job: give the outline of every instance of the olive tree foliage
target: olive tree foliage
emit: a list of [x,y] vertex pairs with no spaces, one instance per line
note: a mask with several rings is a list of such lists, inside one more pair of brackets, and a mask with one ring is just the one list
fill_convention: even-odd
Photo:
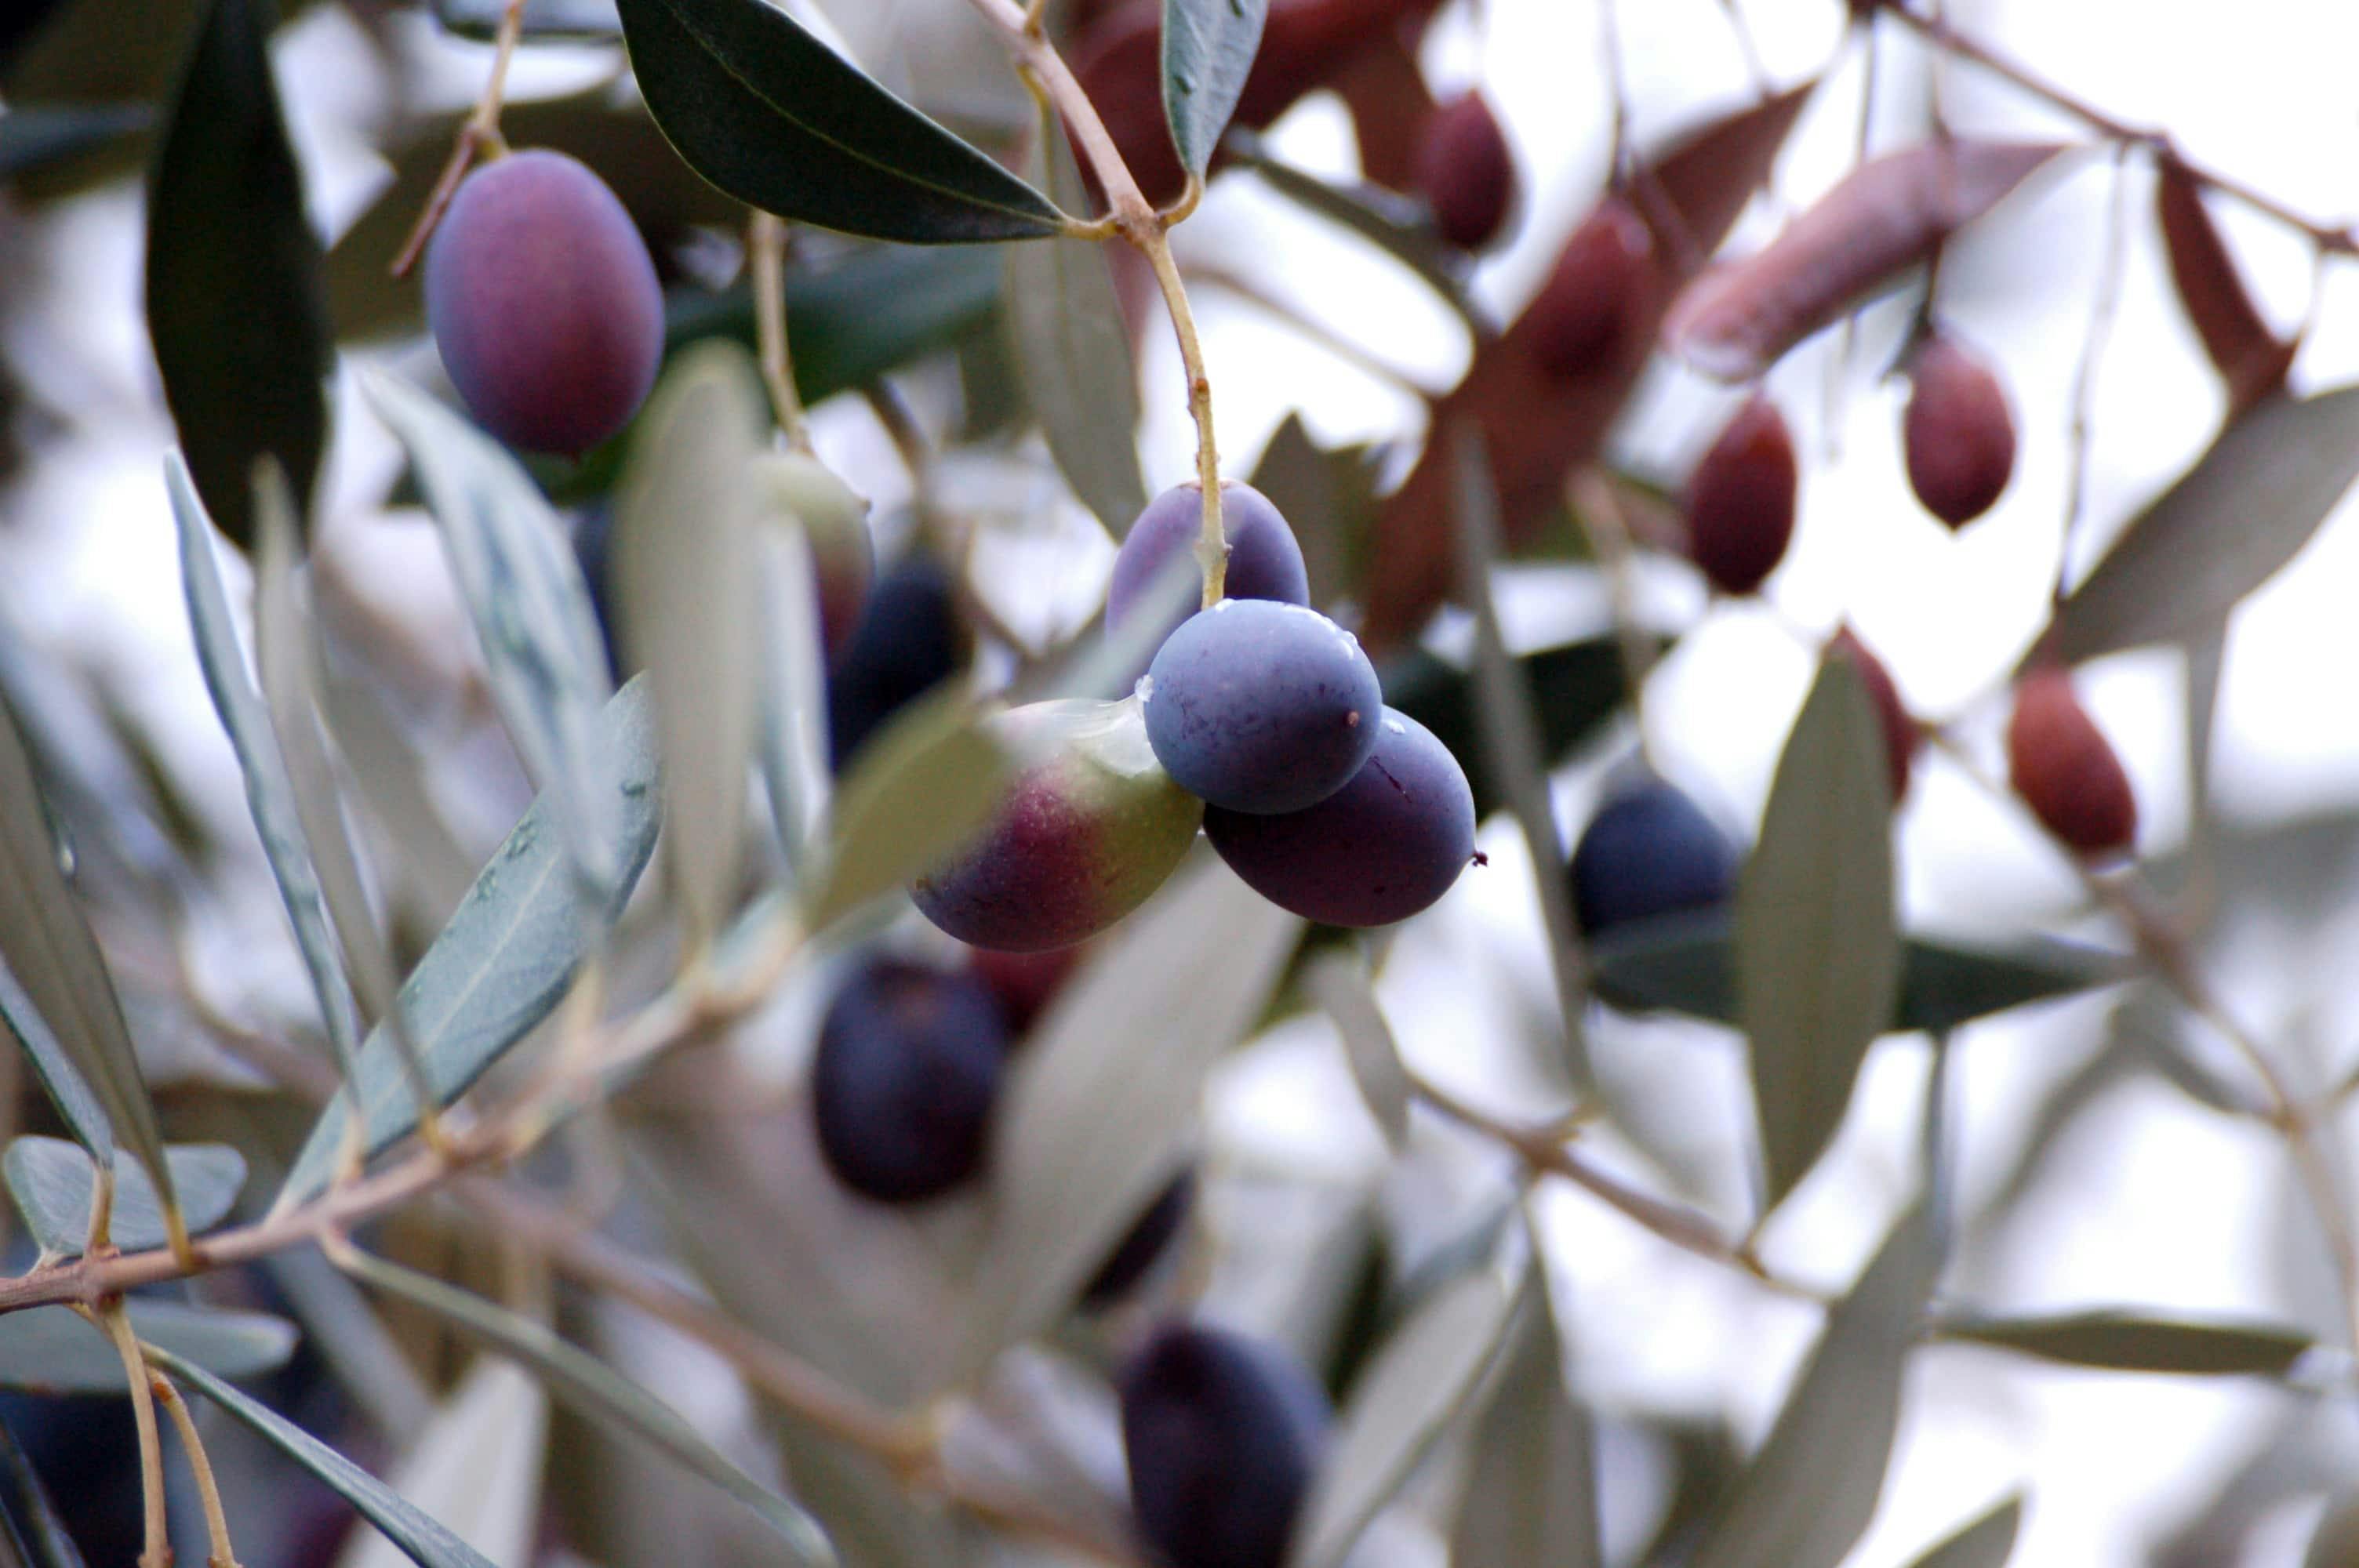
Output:
[[[219,792],[106,680],[23,624],[0,623],[0,1017],[14,1043],[5,1175],[24,1237],[0,1297],[0,1554],[54,1568],[112,1550],[238,1562],[962,1564],[2004,1563],[2068,1477],[2029,1465],[1926,1496],[1924,1455],[1976,1415],[1944,1384],[2266,1390],[2242,1458],[2114,1537],[2216,1562],[2289,1506],[2324,1513],[2312,1561],[2343,1561],[2359,1253],[2343,1054],[2249,1011],[2256,924],[2331,933],[2349,913],[2354,817],[2254,827],[2214,809],[2211,753],[2232,616],[2299,559],[2359,475],[2359,390],[2289,379],[2308,332],[2256,303],[2230,236],[2249,222],[2339,274],[2354,235],[2086,103],[1922,0],[1830,3],[1815,64],[1772,73],[1734,4],[1698,8],[1750,62],[1750,90],[1632,112],[1627,81],[1679,78],[1603,5],[1578,44],[1612,122],[1603,174],[1531,165],[1483,94],[1438,92],[1434,44],[1524,0],[951,0],[895,7],[739,0],[51,0],[0,23],[0,228],[38,237],[135,184],[145,190],[143,308],[168,442],[152,452],[156,535],[238,788]],[[1480,848],[1434,908],[1375,931],[1317,924],[1256,895],[1130,730],[1162,634],[1231,586],[1221,480],[1248,480],[1299,539],[1310,603],[1357,634],[1389,705],[1465,772]],[[2033,624],[1971,701],[1927,713],[1855,630],[1779,611],[1849,469],[1898,455],[1916,499],[1890,524],[1973,542],[2042,507]],[[2256,1148],[2296,1266],[2206,1301],[2048,1286],[2008,1249],[2136,1197],[2071,1175],[2087,1130],[2126,1116]],[[929,928],[909,896],[1043,786],[1043,730],[1127,760],[1086,854],[1088,943],[1027,967]],[[639,308],[653,383],[610,395],[538,272],[567,243],[520,217],[437,277],[433,245],[472,168],[543,147],[616,199],[598,244],[649,247],[662,321],[636,271],[593,315]],[[2112,513],[2085,473],[2129,237],[2155,252],[2222,411],[2165,482]],[[1971,273],[1977,243],[2078,179],[2108,191],[2069,419],[2017,422],[2019,379],[1976,335],[2057,280]],[[1660,720],[1691,641],[1741,615],[1772,626],[1798,675],[1745,833]],[[272,58],[331,15],[400,106],[371,133],[391,176],[329,245]],[[820,1018],[847,996],[872,1020],[945,977],[980,1033],[910,1091],[969,1094],[954,1154],[841,1121],[902,1094],[830,1057]],[[1911,844],[1963,828],[1929,794],[1973,795],[2064,891],[1971,941],[1913,916]],[[2122,655],[2183,669],[2187,823],[2160,829],[2079,690]],[[1193,542],[1141,612],[1101,628],[1096,571],[1150,502],[1145,444],[1184,430]],[[1255,252],[1340,244],[1464,344],[1438,380]],[[523,454],[485,430],[473,380],[565,340],[571,451]],[[1303,389],[1274,428],[1241,428],[1213,302]],[[1396,427],[1336,443],[1317,397],[1346,373],[1397,393]],[[44,1446],[60,1421],[100,1430],[124,1485],[61,1484]],[[1831,179],[1791,178],[1798,139],[1853,116],[1854,153]],[[1354,168],[1302,159],[1288,116],[1341,110]],[[449,114],[410,106],[427,43],[481,95]],[[2039,134],[1951,112],[1961,78],[2041,111]],[[1833,442],[1831,412],[1885,402],[1882,451]],[[1998,1095],[1992,1061],[2029,1040],[2061,1064]],[[346,442],[397,453],[365,496],[328,459]],[[56,457],[23,416],[8,456],[25,494]],[[1140,1401],[1240,1429],[1176,1443]],[[393,558],[433,579],[430,606],[370,576]],[[1876,114],[1879,68],[1937,89]],[[518,84],[589,61],[597,81],[536,97]]]

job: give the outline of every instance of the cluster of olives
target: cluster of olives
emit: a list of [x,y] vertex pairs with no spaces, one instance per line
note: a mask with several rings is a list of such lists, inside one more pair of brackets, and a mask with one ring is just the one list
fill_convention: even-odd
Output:
[[[1141,904],[1178,865],[1200,828],[1242,880],[1280,906],[1317,922],[1359,927],[1393,924],[1431,905],[1473,859],[1473,792],[1454,757],[1424,726],[1385,706],[1375,669],[1353,635],[1311,608],[1299,545],[1277,508],[1247,485],[1223,485],[1230,598],[1181,618],[1169,630],[1132,697],[1114,704],[1048,703],[1010,710],[993,720],[1012,752],[1032,757],[979,839],[914,884],[917,906],[941,929],[978,946],[1020,951],[1062,946],[1096,933]],[[1104,622],[1111,635],[1147,611],[1148,589],[1197,536],[1201,492],[1183,484],[1149,503],[1118,553]]]

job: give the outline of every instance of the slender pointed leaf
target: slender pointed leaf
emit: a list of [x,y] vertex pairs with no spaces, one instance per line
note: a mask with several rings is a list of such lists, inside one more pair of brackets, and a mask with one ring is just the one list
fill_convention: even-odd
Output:
[[995,1236],[962,1328],[962,1368],[979,1372],[1001,1348],[1045,1326],[1071,1303],[1137,1214],[1158,1194],[1180,1164],[1210,1068],[1260,1017],[1302,924],[1254,893],[1215,860],[1199,859],[1125,925],[1117,940],[1069,982],[1011,1070],[995,1119],[988,1169]]
[[[477,1358],[386,1476],[395,1488],[495,1562],[521,1568],[533,1561],[542,1529],[541,1488],[547,1465],[549,1396],[532,1374],[502,1359]],[[339,1561],[338,1568],[399,1568],[408,1552],[390,1540],[358,1535]]]
[[350,763],[350,775],[365,806],[401,849],[400,864],[388,870],[406,879],[432,913],[430,924],[439,925],[456,905],[477,870],[434,797],[420,754],[367,680],[329,665],[321,671],[320,705],[336,747]]
[[2203,635],[2296,557],[2359,478],[2359,386],[2346,386],[2301,399],[2272,394],[2229,424],[2194,466],[2126,526],[2110,550],[2063,603],[2041,652],[2073,665],[2120,649]]
[[[1024,389],[1054,458],[1075,493],[1115,538],[1123,537],[1147,502],[1137,451],[1139,399],[1130,339],[1115,294],[1104,244],[1096,242],[1058,238],[1042,244],[1010,247],[1006,254],[1006,318]],[[1044,115],[1036,156],[1046,162],[1044,184],[1054,200],[1079,211],[1084,200],[1080,172],[1057,119]]]
[[750,1476],[713,1447],[669,1405],[543,1325],[433,1278],[365,1254],[346,1254],[342,1266],[355,1277],[440,1319],[480,1346],[511,1359],[538,1377],[552,1396],[602,1427],[640,1440],[750,1509],[784,1541],[796,1561],[818,1568],[833,1568],[837,1559],[823,1531],[800,1508]]
[[2007,1498],[1931,1548],[1914,1562],[1910,1568],[2002,1568],[2012,1555],[2024,1508],[2020,1495]]
[[247,804],[297,941],[340,1071],[350,1076],[358,1043],[354,998],[345,974],[288,772],[262,700],[249,678],[211,542],[212,532],[184,460],[176,452],[167,458],[166,477],[178,532],[184,595],[208,693],[240,762]]
[[0,1020],[28,1058],[49,1098],[71,1136],[93,1159],[114,1163],[114,1140],[107,1118],[88,1084],[5,965],[0,963]]
[[[644,681],[634,681],[608,705],[599,732],[600,788],[612,795],[621,825],[619,877],[603,899],[582,883],[549,823],[546,794],[527,811],[403,986],[400,1003],[438,1105],[448,1106],[557,1008],[584,959],[600,947],[652,852],[660,815],[651,715]],[[381,1024],[362,1047],[359,1075],[324,1108],[275,1202],[278,1211],[319,1195],[334,1174],[348,1095],[358,1094],[366,1132],[364,1153],[373,1157],[416,1129],[416,1108],[398,1054]]]
[[2184,1374],[2282,1376],[2313,1346],[2310,1333],[2291,1326],[2174,1320],[2117,1311],[2093,1311],[2045,1317],[1949,1317],[1937,1324],[1935,1333],[1943,1339],[1992,1346],[2068,1364],[2117,1371]]
[[1903,1376],[1908,1352],[1916,1340],[1919,1314],[1940,1266],[1925,1210],[1919,1206],[1904,1214],[1846,1298],[1837,1303],[1763,1445],[1753,1456],[1691,1563],[1690,1568],[1835,1568],[1864,1530],[1875,1510],[1898,1424]]
[[[255,623],[256,659],[266,707],[287,768],[296,816],[341,946],[346,969],[368,1022],[380,1026],[404,1071],[414,1108],[426,1108],[430,1097],[423,1065],[397,1004],[397,967],[369,902],[356,849],[348,835],[341,792],[321,725],[312,676],[316,641],[295,589],[290,510],[282,478],[266,460],[258,466]],[[346,1047],[342,1067],[347,1085],[358,1079],[358,1051]]]
[[[55,1259],[79,1257],[88,1241],[96,1168],[83,1147],[67,1141],[27,1135],[10,1141],[4,1160],[9,1190],[44,1256]],[[189,1231],[197,1235],[219,1224],[229,1213],[245,1184],[248,1167],[238,1149],[223,1144],[167,1145],[166,1154]],[[118,1171],[110,1217],[109,1237],[115,1247],[129,1252],[164,1245],[168,1234],[153,1184],[143,1171],[135,1167]]]
[[1162,95],[1167,123],[1182,166],[1193,175],[1203,175],[1238,103],[1257,52],[1267,15],[1269,0],[1164,0],[1161,41]]
[[212,0],[185,70],[149,181],[146,276],[147,313],[163,386],[195,484],[212,517],[243,548],[254,541],[249,475],[257,458],[275,456],[308,500],[327,434],[322,382],[332,364],[322,253],[306,214],[301,178],[280,113],[266,47],[272,11],[267,0]]
[[1315,1002],[1329,1013],[1339,1032],[1352,1075],[1370,1112],[1397,1153],[1407,1141],[1411,1086],[1395,1040],[1372,986],[1364,960],[1357,954],[1332,950],[1313,959],[1303,974],[1303,987]]
[[665,771],[665,841],[669,874],[694,943],[708,940],[722,927],[736,894],[747,771],[756,714],[758,579],[754,557],[752,465],[768,423],[751,359],[734,345],[712,344],[692,351],[669,373],[637,424],[629,470],[617,497],[614,545],[625,640],[634,663],[648,671]]
[[1588,1413],[1574,1402],[1565,1385],[1560,1346],[1542,1273],[1536,1266],[1527,1279],[1516,1327],[1490,1403],[1473,1434],[1472,1471],[1451,1537],[1450,1568],[1603,1568],[1604,1559],[1599,1533],[1593,1433]]
[[[1992,1013],[2133,979],[2136,965],[2121,955],[2050,940],[2003,949],[1979,949],[1912,937],[1904,943],[1902,979],[1892,1029],[1943,1033]],[[1607,933],[1592,948],[1593,987],[1601,999],[1625,1011],[1679,1011],[1722,1023],[1738,1022],[1730,914],[1723,908],[1629,924]]]
[[1375,473],[1365,444],[1329,451],[1312,440],[1299,411],[1290,411],[1271,437],[1251,475],[1250,482],[1268,498],[1292,527],[1303,550],[1313,605],[1356,596],[1364,567],[1368,533],[1375,509]]
[[756,546],[761,581],[763,628],[761,761],[773,818],[791,879],[785,892],[809,873],[828,810],[832,787],[825,734],[825,656],[809,539],[799,524],[761,531]]
[[1289,1568],[1336,1568],[1464,1404],[1498,1349],[1514,1314],[1516,1296],[1485,1267],[1442,1290],[1396,1333],[1364,1376],[1343,1415],[1299,1523],[1288,1559]]
[[[43,1393],[122,1395],[125,1390],[124,1363],[109,1336],[65,1306],[53,1304],[0,1315],[0,1386]],[[131,1325],[143,1340],[227,1378],[253,1378],[282,1367],[293,1352],[298,1338],[291,1324],[266,1314],[202,1307],[135,1298],[125,1304]]]
[[1010,777],[1010,759],[970,712],[972,702],[963,692],[951,691],[912,705],[892,719],[881,733],[862,746],[851,773],[835,795],[832,853],[808,901],[807,924],[813,932],[930,868],[968,840],[985,821]]
[[5,1510],[10,1530],[19,1537],[17,1544],[25,1562],[32,1568],[85,1568],[85,1560],[67,1530],[46,1487],[13,1432],[0,1422],[0,1469],[5,1469],[10,1498]]
[[1795,1187],[1835,1135],[1871,1042],[1897,1017],[1902,956],[1895,925],[1890,785],[1881,728],[1850,659],[1826,658],[1787,742],[1772,786],[1759,843],[1741,875],[1735,912],[1734,953],[1739,1018],[1745,1026],[1771,1208]]
[[1528,848],[1537,898],[1540,905],[1563,1034],[1565,1063],[1575,1088],[1586,1088],[1591,1074],[1582,1019],[1587,995],[1582,937],[1575,921],[1569,878],[1562,873],[1567,853],[1557,826],[1548,781],[1546,743],[1520,669],[1506,652],[1490,584],[1500,530],[1498,502],[1479,428],[1470,422],[1455,427],[1448,437],[1455,445],[1457,566],[1462,590],[1475,611],[1474,708],[1486,770],[1498,780]]
[[1708,374],[1727,383],[1755,380],[1796,343],[1835,320],[1866,294],[1931,255],[1952,232],[1983,215],[2063,148],[2060,144],[2006,143],[1942,136],[1863,163],[1799,216],[1762,252],[1703,276],[1677,302],[1665,323],[1664,338],[1672,350]]
[[496,1568],[489,1561],[429,1516],[337,1452],[219,1379],[179,1357],[165,1352],[149,1357],[163,1370],[200,1392],[351,1503],[357,1511],[421,1568]]
[[363,373],[363,385],[375,407],[407,449],[439,525],[452,572],[474,621],[500,715],[536,784],[554,795],[553,815],[586,879],[604,889],[616,876],[617,811],[603,784],[609,775],[599,751],[598,712],[612,692],[608,663],[586,583],[560,520],[527,475],[496,442],[420,391],[381,373]]
[[2204,206],[2201,188],[2192,174],[2176,158],[2166,155],[2158,162],[2156,189],[2157,218],[2176,292],[2207,354],[2227,387],[2232,416],[2282,387],[2298,344],[2277,339],[2251,297],[2224,240]]
[[922,243],[1032,238],[1058,232],[1064,216],[1037,190],[880,86],[776,6],[760,0],[622,0],[619,5],[635,74],[655,120],[690,168],[730,196],[793,221],[856,234]]
[[[0,714],[0,957],[102,1109],[114,1139],[125,1144],[155,1179],[168,1206],[173,1201],[160,1131],[119,1001],[93,935],[60,866],[30,764],[13,715]],[[29,1016],[13,1025],[39,1063],[36,1028]]]
[[1277,194],[1310,213],[1365,240],[1403,265],[1480,336],[1495,333],[1495,325],[1468,290],[1466,256],[1440,236],[1423,203],[1373,185],[1341,186],[1274,157],[1257,135],[1236,130],[1228,136],[1228,147],[1240,165],[1252,170]]

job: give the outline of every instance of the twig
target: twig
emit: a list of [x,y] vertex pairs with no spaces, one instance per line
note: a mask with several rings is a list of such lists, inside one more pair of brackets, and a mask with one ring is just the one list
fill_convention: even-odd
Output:
[[1110,212],[1103,223],[1076,223],[1071,232],[1094,237],[1115,233],[1139,250],[1153,269],[1171,320],[1188,383],[1190,408],[1197,429],[1197,470],[1202,496],[1202,528],[1196,550],[1204,582],[1202,603],[1209,608],[1223,596],[1227,549],[1223,527],[1210,381],[1185,288],[1170,250],[1167,229],[1191,212],[1201,195],[1201,178],[1190,174],[1186,192],[1171,213],[1158,213],[1144,196],[1096,110],[1033,14],[1008,0],[970,0],[977,11],[999,30],[1022,71],[1061,114],[1104,193]]
[[1642,752],[1647,750],[1644,697],[1646,681],[1654,660],[1654,650],[1637,615],[1635,557],[1630,530],[1606,475],[1594,465],[1584,465],[1576,470],[1569,483],[1569,498],[1573,514],[1606,573],[1612,599],[1615,629],[1629,702],[1637,719]]
[[2245,183],[2187,161],[2178,154],[2167,133],[2133,125],[2100,110],[1984,44],[1955,29],[1945,19],[1919,13],[1905,0],[1865,0],[1877,12],[1889,15],[1953,57],[1973,63],[2107,135],[2126,142],[2167,151],[2200,184],[2221,192],[2306,237],[2322,252],[2359,256],[2359,238],[2349,226],[2338,228],[2318,222]]
[[2084,519],[2087,502],[2087,467],[2092,442],[2096,374],[2116,316],[2125,258],[2126,200],[2125,163],[2129,144],[2116,145],[2113,184],[2110,191],[2103,254],[2089,327],[2075,373],[2069,438],[2068,495],[2050,606],[2061,605],[2066,596],[2074,539]]
[[756,209],[749,221],[748,256],[760,368],[772,402],[776,422],[791,445],[807,451],[810,447],[803,412],[792,371],[784,301],[784,265],[787,240],[785,224],[777,215]]
[[172,1557],[169,1542],[160,1447],[148,1368],[118,1297],[98,1303],[85,1312],[112,1340],[123,1362],[132,1402],[141,1469],[144,1509],[143,1549],[138,1559],[139,1568],[171,1568]]
[[525,0],[507,0],[497,31],[493,63],[483,94],[461,130],[451,155],[411,231],[391,265],[391,276],[400,277],[408,275],[457,190],[478,150],[486,150],[496,157],[507,151],[498,126],[507,71],[521,36]]
[[2123,923],[2137,949],[2181,1001],[2232,1045],[2259,1081],[2265,1101],[2255,1115],[2283,1140],[2330,1245],[2353,1345],[2359,1346],[2359,1236],[2354,1236],[2354,1218],[2327,1155],[2321,1122],[2316,1108],[2298,1098],[2259,1040],[2234,1016],[2212,989],[2162,903],[2135,871],[2111,875],[2101,872],[2070,847],[2056,840],[2011,792],[1980,770],[1962,742],[1944,727],[1928,727],[1931,739],[1971,780],[1991,795],[2014,805],[2074,868],[2093,898]]
[[781,917],[735,973],[724,978],[705,973],[696,989],[668,991],[630,1018],[597,1032],[598,1049],[582,1070],[473,1130],[453,1130],[448,1149],[422,1148],[376,1174],[330,1190],[307,1203],[274,1210],[256,1222],[188,1245],[184,1252],[168,1246],[137,1253],[83,1257],[0,1281],[0,1314],[51,1303],[77,1303],[92,1309],[127,1290],[256,1260],[346,1229],[439,1187],[457,1174],[520,1157],[582,1103],[598,1095],[603,1080],[698,1033],[741,1016],[761,1003],[800,946],[801,931],[790,918]]
[[1535,1171],[1569,1180],[1658,1237],[1693,1254],[1737,1271],[1777,1293],[1826,1305],[1832,1298],[1819,1290],[1773,1272],[1757,1258],[1727,1238],[1707,1216],[1650,1195],[1589,1163],[1551,1136],[1504,1123],[1412,1071],[1409,1076],[1412,1093],[1437,1111],[1502,1145]]
[[186,1403],[168,1378],[149,1368],[149,1388],[155,1399],[171,1415],[196,1482],[208,1535],[209,1547],[208,1568],[238,1568],[220,1494],[204,1444]]
[[1011,1494],[942,1466],[940,1447],[945,1422],[936,1411],[904,1416],[882,1410],[860,1394],[699,1299],[658,1279],[649,1268],[571,1217],[499,1182],[469,1177],[454,1190],[506,1238],[538,1250],[552,1267],[690,1336],[731,1364],[749,1384],[783,1410],[835,1440],[861,1448],[884,1461],[906,1487],[936,1490],[951,1502],[1006,1530],[1131,1568],[1140,1561],[1124,1546],[1078,1529],[1026,1497]]

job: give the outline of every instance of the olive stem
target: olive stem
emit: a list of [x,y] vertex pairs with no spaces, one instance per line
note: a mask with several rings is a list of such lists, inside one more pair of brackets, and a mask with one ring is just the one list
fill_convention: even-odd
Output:
[[[1951,56],[1971,62],[2081,121],[2106,136],[2124,142],[2160,148],[2170,146],[2166,134],[2130,124],[2094,107],[1982,42],[1957,30],[1941,16],[1921,14],[1904,0],[1864,0],[1874,11],[1887,14]],[[2359,236],[2349,227],[2336,228],[2309,218],[2263,191],[2182,159],[2178,159],[2197,182],[2222,193],[2304,236],[2322,253],[2359,256]]]
[[524,0],[506,0],[496,35],[492,67],[482,95],[462,128],[451,156],[417,221],[390,266],[391,276],[403,277],[410,271],[454,195],[479,148],[496,158],[508,151],[498,128],[507,71],[521,37]]
[[159,1436],[147,1367],[118,1296],[113,1296],[84,1311],[112,1340],[123,1363],[131,1397],[141,1470],[144,1509],[144,1536],[138,1568],[171,1568],[172,1555],[169,1544]]
[[1167,229],[1192,211],[1201,193],[1201,177],[1190,175],[1187,192],[1169,214],[1158,213],[1147,200],[1093,104],[1033,15],[1012,0],[971,0],[977,10],[1002,33],[1022,73],[1058,110],[1104,193],[1109,211],[1105,222],[1067,231],[1097,238],[1117,234],[1144,254],[1154,272],[1172,322],[1189,386],[1189,404],[1197,431],[1197,473],[1202,492],[1202,531],[1195,551],[1203,577],[1202,604],[1208,608],[1223,598],[1227,546],[1223,529],[1210,383],[1186,290],[1168,242]]
[[147,1376],[152,1395],[172,1418],[196,1483],[208,1535],[210,1568],[238,1568],[219,1490],[209,1457],[189,1407],[168,1378],[150,1368]]
[[785,222],[766,211],[756,210],[749,222],[748,249],[750,281],[755,304],[759,366],[773,406],[777,425],[791,445],[801,451],[810,450],[804,412],[793,376],[784,300],[784,265],[787,243]]
[[1825,1292],[1772,1271],[1741,1244],[1730,1241],[1706,1215],[1648,1195],[1586,1162],[1549,1133],[1512,1126],[1476,1108],[1412,1069],[1408,1074],[1412,1093],[1438,1112],[1502,1146],[1536,1172],[1569,1180],[1660,1238],[1689,1252],[1740,1271],[1777,1293],[1825,1304],[1832,1300]]

